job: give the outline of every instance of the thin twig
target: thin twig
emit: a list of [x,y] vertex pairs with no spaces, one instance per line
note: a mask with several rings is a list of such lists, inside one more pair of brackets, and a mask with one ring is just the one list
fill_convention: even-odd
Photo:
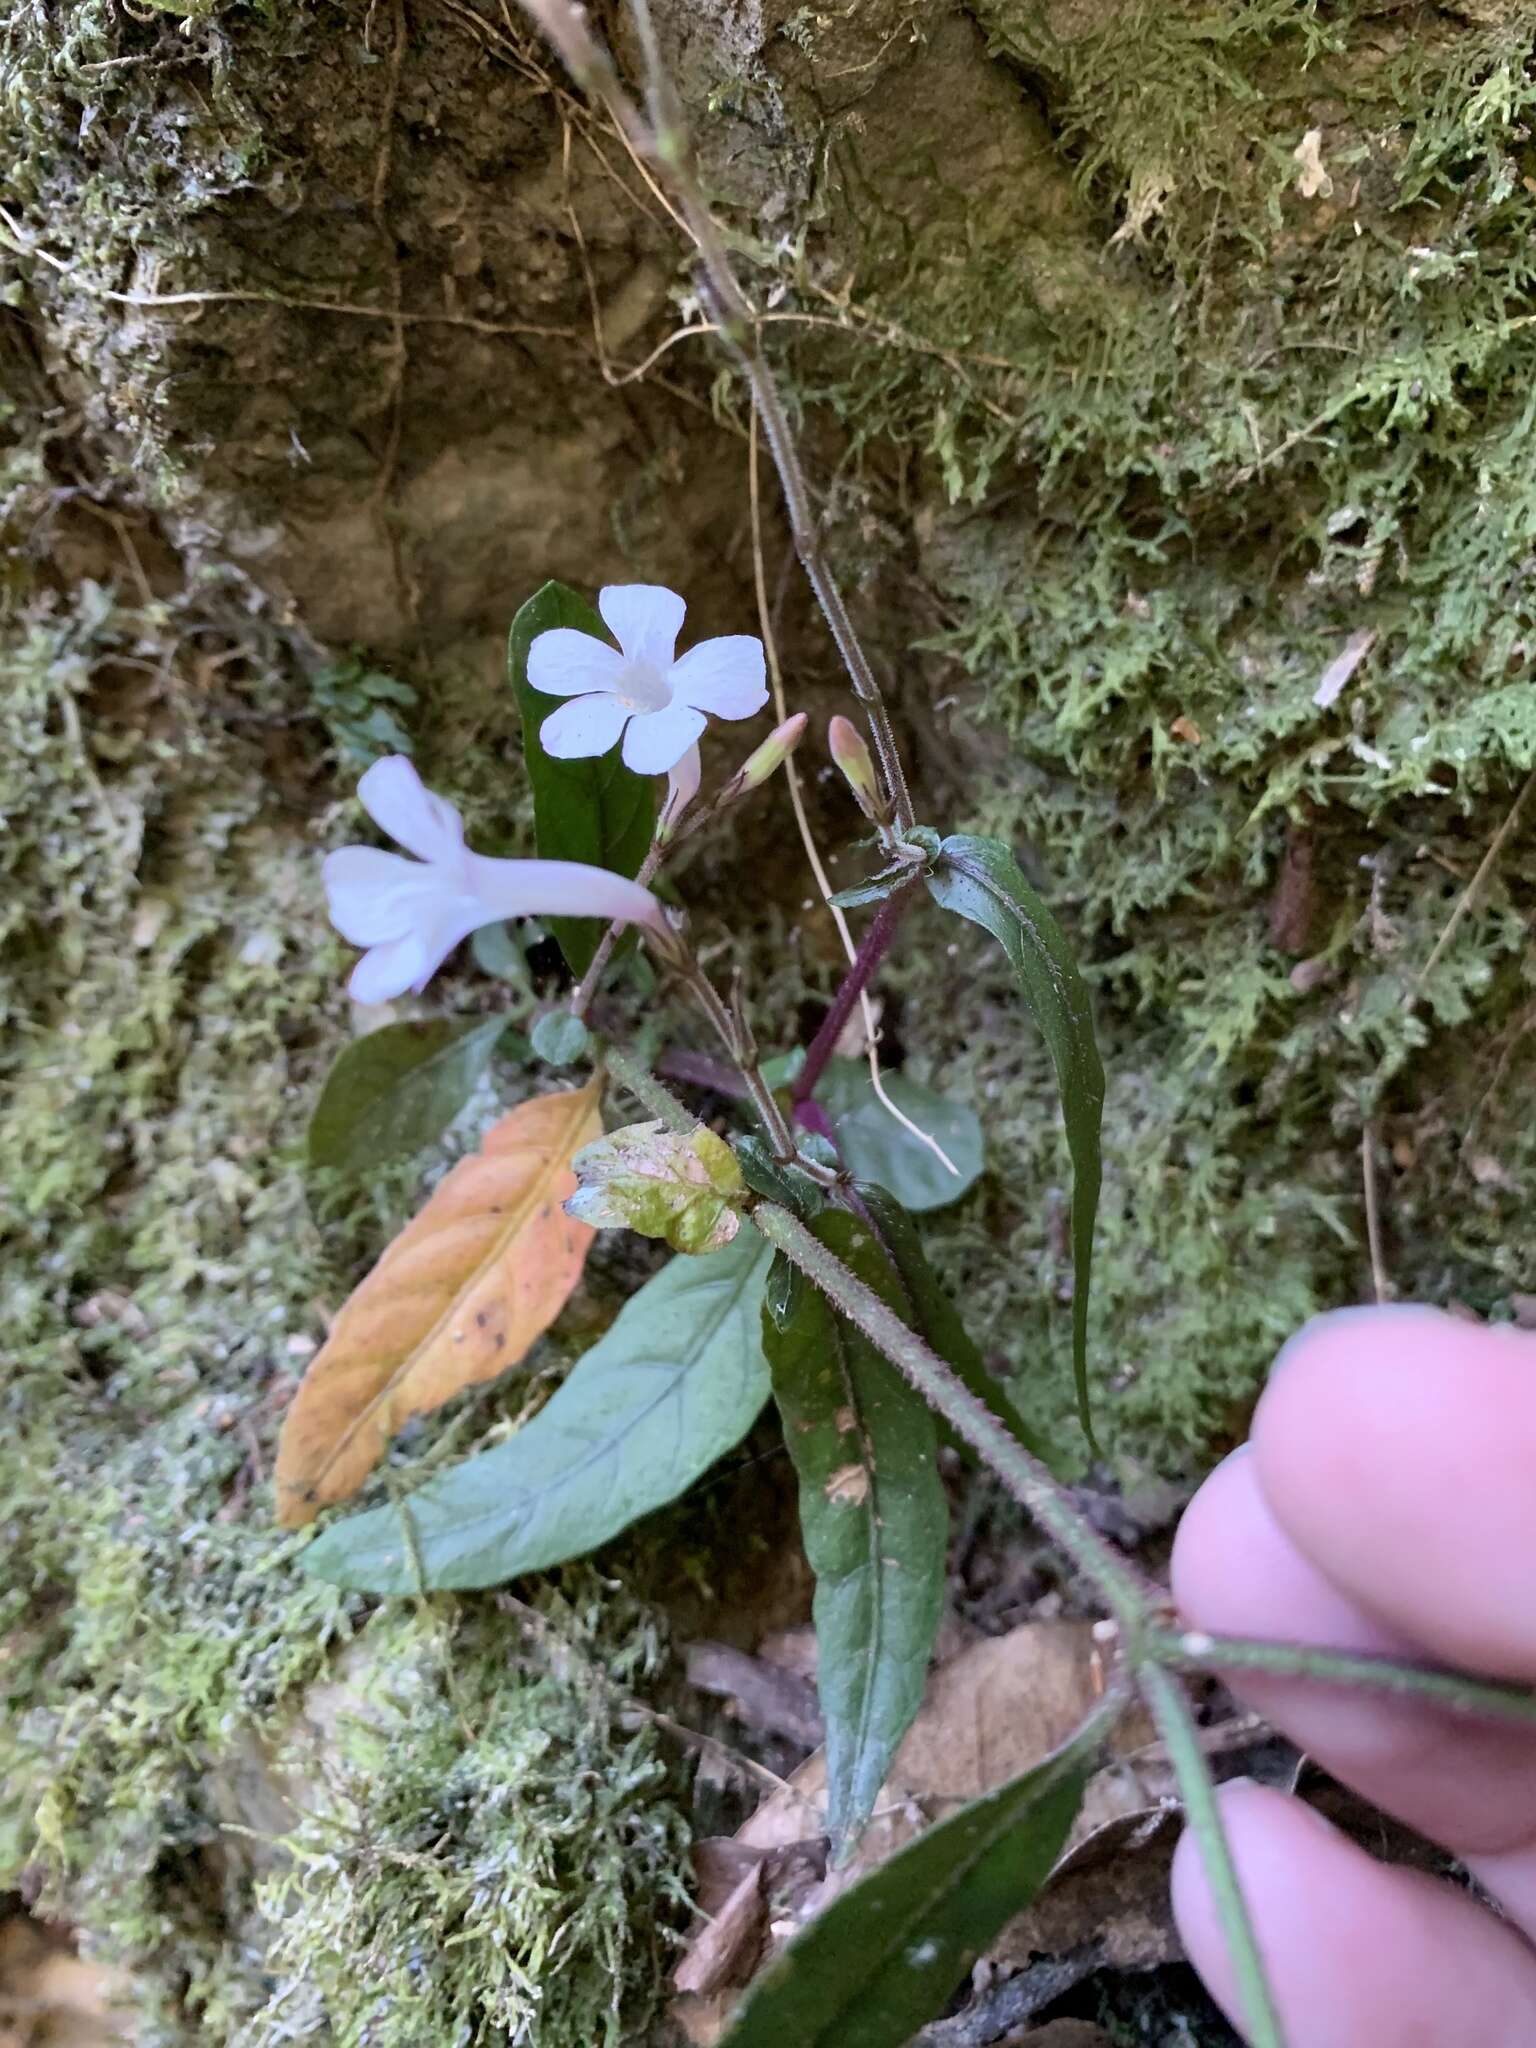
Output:
[[869,719],[897,833],[915,822],[904,771],[884,699],[823,550],[804,474],[783,405],[757,342],[757,315],[732,270],[721,232],[703,196],[675,93],[661,61],[647,0],[632,0],[632,9],[646,61],[650,123],[622,88],[609,53],[594,38],[584,11],[567,0],[521,0],[524,7],[552,41],[577,83],[602,102],[631,148],[667,180],[700,259],[699,291],[725,346],[745,376],[777,468],[795,547],[847,670],[852,688]]
[[1444,955],[1461,923],[1473,908],[1536,783],[1536,771],[1533,771],[1521,786],[1508,813],[1490,843],[1475,873],[1457,901],[1446,924],[1414,982],[1409,999],[1411,1003],[1418,1000],[1428,979]]
[[410,600],[399,533],[386,508],[396,477],[404,420],[404,388],[407,357],[406,331],[402,317],[403,289],[400,258],[388,211],[388,194],[394,159],[394,138],[409,31],[405,0],[391,0],[391,48],[371,198],[371,213],[388,278],[392,335],[385,399],[388,413],[385,444],[370,496],[379,518],[390,557],[397,597],[404,612],[409,612]]
[[[607,928],[579,985],[573,993],[570,1004],[571,1014],[578,1019],[583,1019],[594,997],[603,973],[619,940],[629,927],[624,920],[615,920]],[[635,877],[636,882],[644,888],[654,879],[666,850],[662,842],[653,841]]]
[[855,956],[807,1052],[806,1061],[794,1083],[792,1093],[797,1104],[812,1097],[857,1002],[866,991],[883,958],[903,916],[915,899],[915,882],[897,888],[885,899],[869,926]]
[[[754,404],[748,441],[749,510],[756,600],[777,721],[781,723],[789,716],[776,635],[768,598],[762,528],[758,444],[758,415]],[[857,962],[858,949],[843,909],[831,901],[834,892],[811,828],[796,760],[791,756],[784,764],[796,826],[821,898],[833,921],[850,967]],[[878,1021],[866,983],[857,990],[865,1032],[865,1054],[873,1092],[888,1114],[915,1139],[931,1151],[952,1174],[957,1170],[937,1140],[900,1109],[886,1090],[880,1069]]]
[[1378,1305],[1391,1300],[1392,1292],[1384,1262],[1375,1165],[1376,1129],[1373,1119],[1367,1118],[1362,1128],[1361,1149],[1361,1163],[1365,1218],[1374,1297]]
[[270,289],[202,289],[172,293],[123,292],[100,286],[81,274],[76,266],[51,254],[27,236],[8,212],[0,206],[0,223],[8,232],[0,236],[0,242],[19,255],[35,259],[69,277],[72,288],[108,302],[141,309],[163,309],[210,304],[243,304],[262,305],[412,325],[446,325],[494,336],[576,339],[576,328],[524,322],[499,322],[450,311],[399,311],[345,301],[289,295]]

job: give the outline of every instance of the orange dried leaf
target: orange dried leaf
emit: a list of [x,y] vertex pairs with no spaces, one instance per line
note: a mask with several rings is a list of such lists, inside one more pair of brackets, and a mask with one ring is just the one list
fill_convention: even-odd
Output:
[[378,1461],[388,1440],[409,1417],[431,1411],[463,1388],[493,1377],[521,1360],[559,1312],[578,1282],[595,1232],[565,1215],[562,1204],[577,1188],[570,1157],[601,1134],[598,1080],[585,1088],[538,1097],[511,1112],[488,1132],[479,1153],[457,1164],[344,1305],[285,1417],[276,1466],[278,1514],[283,1526],[302,1526],[326,1505],[352,1496]]

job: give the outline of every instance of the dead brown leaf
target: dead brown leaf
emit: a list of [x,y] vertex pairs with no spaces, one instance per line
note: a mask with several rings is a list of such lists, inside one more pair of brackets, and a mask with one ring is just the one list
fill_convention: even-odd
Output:
[[[764,1903],[766,1927],[762,1961],[842,1892],[900,1849],[927,1826],[1034,1765],[1077,1726],[1102,1689],[1102,1653],[1093,1623],[1073,1621],[1028,1623],[999,1638],[981,1638],[930,1675],[922,1707],[896,1757],[872,1819],[849,1863],[816,1882],[777,1888]],[[807,1851],[824,1847],[826,1784],[824,1754],[818,1751],[760,1806],[735,1837],[735,1851],[803,1859]],[[673,2012],[690,2040],[703,2048],[719,2038],[736,1995],[712,1975],[710,1965],[726,1940],[709,1927],[695,1937],[681,1970],[711,1986],[707,1997],[678,2001]],[[1128,1808],[1145,1807],[1148,1798],[1128,1762],[1095,1779],[1078,1832],[1094,1829]],[[1123,1741],[1132,1748],[1150,1739],[1144,1720],[1127,1721]],[[690,1969],[693,1951],[702,1945],[707,1951],[696,1972]]]
[[0,2048],[119,2048],[131,2038],[126,2013],[127,1981],[121,1972],[77,1956],[68,1935],[19,1914],[0,1923]]
[[554,1319],[578,1282],[594,1233],[565,1214],[561,1205],[577,1186],[571,1155],[601,1133],[598,1080],[583,1089],[542,1096],[522,1105],[491,1128],[478,1154],[457,1164],[344,1305],[323,1348],[311,1362],[284,1422],[275,1471],[279,1519],[286,1527],[308,1523],[323,1505],[347,1498],[362,1484],[394,1432],[411,1416],[432,1411],[452,1395],[517,1363]]

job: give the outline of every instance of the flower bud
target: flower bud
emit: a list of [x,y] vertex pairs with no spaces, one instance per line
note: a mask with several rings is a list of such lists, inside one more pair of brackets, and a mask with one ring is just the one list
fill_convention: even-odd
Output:
[[829,747],[834,762],[847,781],[861,809],[873,822],[882,823],[885,817],[885,807],[870,750],[862,735],[849,719],[839,714],[831,719],[828,730]]
[[697,795],[702,775],[701,757],[698,745],[694,743],[669,772],[667,792],[655,832],[657,845],[664,845],[671,839],[684,813]]
[[722,801],[731,801],[760,787],[779,769],[798,745],[807,727],[808,719],[805,713],[796,713],[776,727],[740,768],[722,794]]

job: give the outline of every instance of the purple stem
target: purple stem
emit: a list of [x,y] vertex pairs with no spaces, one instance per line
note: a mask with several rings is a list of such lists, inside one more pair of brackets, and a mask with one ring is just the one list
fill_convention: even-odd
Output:
[[809,1129],[819,1129],[803,1113],[833,1053],[854,1006],[885,955],[901,919],[914,897],[916,885],[907,882],[886,898],[857,948],[856,954],[807,1053],[805,1064],[793,1085],[792,1100],[796,1120]]
[[665,1051],[654,1064],[658,1076],[713,1091],[730,1097],[744,1099],[748,1094],[747,1085],[739,1069],[705,1054],[681,1048]]

